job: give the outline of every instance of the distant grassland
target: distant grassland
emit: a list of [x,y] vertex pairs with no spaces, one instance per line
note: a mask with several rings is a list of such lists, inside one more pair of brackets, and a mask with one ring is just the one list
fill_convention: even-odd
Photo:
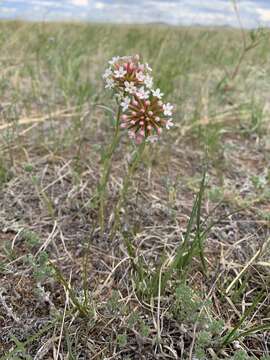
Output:
[[[197,28],[171,27],[163,25],[127,25],[1,22],[0,27],[0,77],[1,104],[5,107],[5,122],[10,120],[15,127],[20,118],[32,118],[38,116],[47,116],[58,112],[89,105],[93,114],[95,104],[114,105],[110,92],[104,90],[102,75],[109,59],[113,56],[119,55],[140,54],[145,61],[150,63],[155,74],[155,86],[160,87],[165,94],[165,99],[176,105],[175,120],[179,135],[184,135],[191,130],[199,133],[200,138],[214,153],[220,144],[220,135],[224,129],[235,132],[243,126],[248,131],[269,131],[269,98],[270,86],[269,77],[270,69],[269,62],[270,50],[268,29],[257,32],[223,28]],[[201,131],[202,122],[207,132]]]
[[[114,55],[139,54],[143,56],[144,61],[151,63],[155,73],[156,86],[161,87],[171,101],[176,103],[180,122],[189,121],[199,116],[205,111],[211,114],[224,110],[223,92],[219,84],[223,81],[229,81],[242,54],[243,48],[243,35],[240,30],[219,28],[215,29],[205,28],[182,28],[159,25],[151,26],[88,24],[73,24],[0,22],[0,31],[1,101],[16,102],[16,106],[27,113],[38,108],[53,108],[62,105],[81,104],[90,100],[97,102],[108,100],[109,96],[104,94],[101,76],[108,60]],[[258,46],[246,55],[233,84],[235,95],[231,100],[236,105],[249,105],[255,101],[263,104],[269,90],[269,82],[265,80],[269,72],[269,59],[270,51],[267,33]],[[248,44],[250,39],[250,33],[246,31],[245,36]]]

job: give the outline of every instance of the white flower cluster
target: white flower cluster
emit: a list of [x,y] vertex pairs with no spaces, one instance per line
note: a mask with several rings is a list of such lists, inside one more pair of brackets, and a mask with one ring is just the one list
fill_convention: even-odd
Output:
[[[158,104],[161,111],[161,116],[165,117],[162,126],[169,130],[173,125],[172,119],[166,119],[167,117],[171,117],[172,115],[173,106],[169,103],[165,104],[162,101],[163,94],[159,88],[155,89],[153,83],[152,70],[147,63],[141,63],[139,55],[134,56],[114,57],[109,61],[109,67],[104,71],[103,78],[105,82],[105,88],[112,89],[120,100],[120,104],[123,112],[130,110],[135,102],[146,102]],[[151,128],[149,124],[147,128]]]

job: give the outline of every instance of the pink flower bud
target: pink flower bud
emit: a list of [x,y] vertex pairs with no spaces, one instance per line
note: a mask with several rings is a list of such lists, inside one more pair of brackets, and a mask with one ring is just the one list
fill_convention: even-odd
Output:
[[149,116],[152,116],[154,114],[152,113],[154,112],[150,111],[148,112]]
[[152,103],[148,100],[146,102],[145,100],[145,105],[148,106]]
[[159,136],[162,132],[162,129],[160,128],[159,129],[158,127],[157,132]]
[[160,121],[160,118],[159,117],[155,117],[155,121],[158,122]]
[[125,123],[121,123],[120,126],[122,128],[126,128],[127,124]]
[[141,130],[140,133],[141,136],[144,136],[145,135],[145,131],[143,130]]
[[135,100],[133,100],[132,103],[135,107],[136,106],[138,105],[138,102]]
[[136,121],[135,120],[131,120],[130,123],[131,125],[135,125],[136,123]]
[[144,121],[140,121],[139,123],[142,127],[144,125]]
[[121,116],[122,120],[126,121],[128,118],[129,117],[125,114]]
[[148,129],[150,131],[152,128],[151,124],[150,126],[149,124],[147,127],[147,131]]
[[132,111],[132,115],[135,116],[136,116],[137,113],[134,111]]

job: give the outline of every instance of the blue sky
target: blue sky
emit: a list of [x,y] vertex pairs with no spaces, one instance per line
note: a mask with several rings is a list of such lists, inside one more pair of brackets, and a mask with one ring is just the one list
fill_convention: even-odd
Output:
[[[178,25],[202,24],[203,25],[226,25],[237,26],[238,24],[236,16],[233,9],[232,0],[0,0],[0,18],[5,19],[12,19],[17,18],[31,20],[74,20],[131,23],[165,22],[169,24]],[[270,26],[270,0],[238,0],[238,6],[241,19],[244,27]]]

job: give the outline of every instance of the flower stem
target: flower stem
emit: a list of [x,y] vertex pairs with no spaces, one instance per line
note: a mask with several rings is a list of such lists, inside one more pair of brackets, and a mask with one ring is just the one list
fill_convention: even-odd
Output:
[[120,137],[119,133],[120,127],[120,122],[121,108],[119,105],[117,113],[115,129],[113,139],[105,156],[103,162],[103,170],[101,179],[99,183],[98,189],[99,197],[99,222],[100,228],[103,233],[104,230],[104,207],[106,192],[107,185],[109,178],[111,170],[112,162],[112,158],[115,151],[119,143]]
[[122,190],[120,194],[119,198],[114,210],[114,223],[113,228],[111,234],[111,239],[114,237],[119,227],[120,223],[120,211],[121,207],[123,207],[126,201],[126,198],[131,181],[136,170],[137,166],[141,159],[144,151],[146,142],[144,141],[143,141],[138,148],[133,157],[128,167],[128,171],[126,177],[124,178]]

